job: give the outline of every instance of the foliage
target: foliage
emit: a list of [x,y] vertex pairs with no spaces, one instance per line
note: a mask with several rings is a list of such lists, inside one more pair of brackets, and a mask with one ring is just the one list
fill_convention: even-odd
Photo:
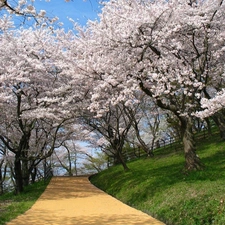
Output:
[[195,152],[195,145],[192,133],[193,121],[196,110],[201,110],[201,98],[205,96],[210,99],[216,91],[221,89],[224,85],[224,27],[223,23],[225,15],[224,10],[224,1],[182,1],[178,0],[170,1],[159,0],[159,1],[115,0],[106,2],[98,21],[90,22],[85,30],[80,29],[79,39],[81,44],[76,44],[76,51],[82,52],[82,59],[78,58],[77,62],[82,70],[82,76],[91,78],[94,84],[89,109],[96,112],[99,117],[106,111],[109,105],[116,105],[122,102],[127,106],[132,106],[136,100],[135,93],[140,90],[144,93],[162,109],[170,111],[178,120],[177,125],[183,141],[186,162],[185,166],[186,170],[201,169],[201,163]]
[[[202,117],[214,114],[214,119],[220,130],[220,134],[225,140],[225,123],[223,110],[218,112],[224,105],[224,32],[225,7],[224,0],[203,1],[179,0],[168,1],[162,0],[155,1],[147,0],[113,0],[105,2],[98,20],[89,22],[85,28],[74,23],[74,29],[67,32],[54,26],[48,27],[46,23],[27,29],[15,29],[10,16],[3,16],[0,20],[0,73],[0,108],[2,112],[0,119],[1,174],[6,175],[4,168],[9,168],[14,177],[18,193],[22,191],[23,185],[27,184],[31,173],[35,174],[36,168],[42,160],[52,155],[55,148],[59,148],[65,141],[78,117],[83,129],[87,128],[88,132],[95,132],[100,138],[96,143],[96,149],[105,145],[118,160],[128,169],[122,154],[123,145],[129,138],[131,132],[137,136],[132,139],[138,140],[142,149],[150,155],[154,145],[159,139],[160,128],[159,124],[162,120],[162,114],[168,115],[171,126],[182,139],[186,159],[185,169],[190,170],[201,169],[201,162],[195,151],[195,144],[193,136],[193,127],[196,122],[196,115]],[[7,0],[0,0],[0,10],[5,9],[24,18],[31,17],[42,22],[48,20],[45,16],[45,11],[36,12],[34,1],[26,0],[15,1]],[[143,138],[143,128],[142,123],[148,123],[151,130],[151,143]],[[136,106],[143,102],[140,96],[145,96],[150,105],[154,105],[154,111],[146,103],[142,106],[146,115],[143,119],[140,111]],[[195,113],[203,108],[207,109],[202,113]],[[166,129],[165,134],[170,133]],[[60,164],[67,167],[65,163]]]
[[222,225],[225,221],[225,202],[224,195],[225,189],[224,185],[225,179],[225,172],[224,168],[225,158],[225,152],[224,143],[218,139],[216,133],[213,137],[199,141],[198,146],[198,153],[205,165],[205,169],[200,171],[192,171],[187,174],[181,172],[184,160],[181,152],[168,151],[168,148],[165,152],[161,149],[154,158],[147,158],[131,162],[128,165],[131,171],[123,172],[120,166],[116,166],[91,177],[91,182],[105,191],[126,203],[151,215],[163,221],[168,225],[206,225],[213,224]]
[[19,195],[14,195],[14,193],[13,192],[7,193],[1,196],[0,197],[0,225],[3,225],[11,220],[15,218],[29,209],[39,197],[42,194],[49,182],[50,181],[40,181],[26,187],[24,191],[24,192]]
[[108,157],[104,152],[100,152],[96,151],[95,155],[93,155],[93,156],[87,153],[85,154],[86,156],[86,160],[83,164],[83,166],[84,167],[80,168],[86,172],[84,173],[91,174],[95,173],[100,172],[107,168],[108,161]]

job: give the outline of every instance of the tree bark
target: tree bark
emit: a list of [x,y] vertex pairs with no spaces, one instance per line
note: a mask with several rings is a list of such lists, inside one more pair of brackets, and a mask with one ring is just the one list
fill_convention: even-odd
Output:
[[143,139],[141,138],[138,126],[137,125],[136,123],[134,127],[135,129],[136,136],[140,144],[142,149],[146,152],[149,157],[153,157],[154,156],[153,152],[153,148],[150,149],[145,143]]
[[0,163],[0,195],[2,195],[4,191],[3,185],[5,180],[6,173],[7,165],[4,165],[4,158]]
[[35,166],[31,171],[30,175],[31,173],[31,182],[34,183],[35,183],[36,176],[37,174],[37,169]]
[[138,125],[138,123],[135,117],[135,113],[133,113],[133,111],[127,108],[127,110],[125,107],[125,111],[127,115],[130,119],[132,121],[132,125],[135,131],[136,135],[137,138],[141,146],[141,147],[146,153],[149,157],[153,157],[154,156],[153,152],[153,148],[150,149],[146,144],[142,138],[141,137]]
[[192,170],[197,170],[202,169],[202,165],[200,161],[200,158],[197,156],[196,151],[194,137],[192,130],[192,121],[190,117],[188,118],[179,118],[181,122],[181,128],[182,138],[184,146],[185,162],[185,169],[189,171]]
[[4,182],[3,177],[1,171],[0,172],[0,195],[2,195],[4,191],[3,188],[3,180]]
[[23,180],[22,171],[20,157],[17,153],[15,156],[14,166],[15,176],[15,193],[17,194],[21,194],[19,193],[23,192]]
[[23,183],[24,186],[28,186],[29,185],[29,181],[30,173],[28,167],[28,163],[27,159],[23,159],[25,160],[22,160],[22,169]]
[[205,121],[206,121],[208,134],[210,136],[212,136],[211,124],[209,118],[206,118]]
[[213,116],[213,118],[214,120],[219,129],[220,133],[220,136],[222,140],[225,140],[225,122],[224,115],[222,113],[218,112]]
[[118,158],[123,167],[124,171],[128,171],[129,169],[126,163],[122,154],[122,151],[119,150],[118,153]]
[[121,163],[125,171],[128,171],[129,169],[126,163],[122,153],[123,147],[124,142],[115,138],[111,143],[113,149],[115,150],[115,155],[114,153],[115,159],[117,164],[120,164]]

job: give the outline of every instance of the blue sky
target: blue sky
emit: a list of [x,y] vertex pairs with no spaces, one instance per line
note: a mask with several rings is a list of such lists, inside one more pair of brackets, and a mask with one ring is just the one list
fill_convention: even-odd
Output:
[[68,21],[68,17],[73,19],[75,21],[82,25],[86,24],[87,20],[93,20],[97,18],[97,14],[101,11],[99,0],[73,0],[69,2],[67,2],[64,0],[50,0],[50,2],[46,2],[45,0],[35,0],[35,5],[38,10],[43,9],[47,11],[47,15],[52,17],[56,16],[59,17],[60,21],[64,23],[64,27],[67,28],[72,28],[72,24]]

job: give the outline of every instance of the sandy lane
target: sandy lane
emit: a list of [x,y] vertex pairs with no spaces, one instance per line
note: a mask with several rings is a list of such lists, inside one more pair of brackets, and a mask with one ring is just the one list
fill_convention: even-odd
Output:
[[89,182],[88,177],[54,177],[44,192],[33,206],[27,212],[6,224],[9,225],[81,225],[162,225],[165,224],[140,211],[126,205],[97,188]]

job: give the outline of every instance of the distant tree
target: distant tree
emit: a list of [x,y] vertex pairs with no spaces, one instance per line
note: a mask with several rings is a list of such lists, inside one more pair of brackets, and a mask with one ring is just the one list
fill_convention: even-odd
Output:
[[75,142],[79,140],[77,140],[71,139],[73,140],[67,140],[63,143],[59,149],[55,149],[52,161],[53,165],[53,169],[56,168],[59,170],[65,170],[66,172],[65,174],[69,176],[77,176],[79,171],[81,171],[82,170],[79,165],[79,161],[83,161],[85,155],[87,151],[88,150],[81,146],[79,146],[81,145]]
[[[149,156],[154,156],[153,151],[157,144],[159,140],[160,139],[164,138],[162,132],[162,128],[159,123],[163,124],[163,111],[159,109],[155,103],[149,98],[145,95],[140,98],[140,102],[136,108],[137,112],[136,113],[128,108],[129,114],[127,115],[133,117],[133,121],[132,125],[136,134],[136,137],[138,141],[140,146],[148,155]],[[165,124],[165,118],[164,120],[164,126]],[[165,126],[164,129],[166,129]]]
[[97,173],[102,171],[107,168],[108,158],[108,157],[105,152],[100,152],[96,151],[95,155],[93,156],[87,153],[85,154],[86,156],[86,162],[83,163],[83,168],[81,169],[87,172],[85,173],[90,173],[92,174],[97,172]]
[[125,105],[122,104],[114,106],[109,106],[108,111],[101,115],[96,117],[92,114],[85,114],[83,118],[84,123],[85,123],[92,129],[96,132],[100,134],[105,139],[107,143],[105,147],[104,152],[107,149],[114,158],[116,163],[121,163],[124,169],[124,170],[128,170],[123,154],[123,148],[125,141],[126,138],[131,127],[131,123],[132,123],[131,119],[125,114],[124,110],[124,106]]

